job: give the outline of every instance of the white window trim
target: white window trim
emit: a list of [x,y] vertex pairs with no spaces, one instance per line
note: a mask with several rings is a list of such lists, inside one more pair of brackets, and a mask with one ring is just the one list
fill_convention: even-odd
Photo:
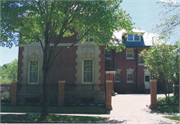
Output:
[[[126,49],[126,59],[134,59],[134,49]],[[133,50],[133,57],[127,57],[127,51],[129,50]]]
[[[127,81],[127,83],[134,83],[133,78],[133,73],[134,69],[128,68],[130,69],[126,69],[127,73],[126,79]],[[132,81],[128,81],[128,73],[132,73]]]
[[[28,84],[39,84],[39,60],[37,59],[30,59],[28,62]],[[30,82],[30,61],[38,61],[38,75],[37,82]]]
[[[94,59],[92,58],[84,58],[82,61],[83,65],[82,63],[82,83],[85,84],[93,84],[94,82]],[[92,70],[92,82],[84,82],[84,60],[92,60],[92,64],[93,62],[92,67],[93,65]]]
[[144,75],[151,75],[150,71],[151,70],[147,68],[142,70],[144,70]]
[[[131,41],[135,42],[140,42],[141,40],[141,36],[139,34],[139,40],[137,41],[138,40],[135,41],[135,34],[128,34],[127,41],[129,42],[133,42]],[[133,35],[133,40],[128,40],[129,35]]]
[[[123,69],[117,69],[115,74],[114,73],[114,83],[121,83],[121,71]],[[120,81],[115,81],[115,75],[117,73],[119,73],[120,75]]]

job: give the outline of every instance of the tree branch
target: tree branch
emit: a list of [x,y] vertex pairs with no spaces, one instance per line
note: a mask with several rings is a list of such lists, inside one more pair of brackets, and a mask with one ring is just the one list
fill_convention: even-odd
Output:
[[69,46],[61,50],[55,55],[54,60],[55,61],[59,54],[64,51],[70,48],[76,44],[83,38],[85,37],[83,36],[86,36],[90,30],[90,28],[91,30],[93,26],[91,26],[91,29],[90,27],[86,33],[84,33],[84,34],[80,39],[73,43]]

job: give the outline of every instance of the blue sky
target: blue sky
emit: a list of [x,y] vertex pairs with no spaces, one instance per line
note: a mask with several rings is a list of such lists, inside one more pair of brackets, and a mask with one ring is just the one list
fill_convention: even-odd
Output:
[[[128,13],[129,13],[132,18],[132,20],[135,24],[134,27],[139,28],[140,28],[145,31],[149,33],[153,33],[152,27],[161,22],[159,22],[158,14],[161,10],[161,8],[158,8],[157,2],[159,1],[157,0],[123,0],[123,2],[121,4],[121,8],[123,8]],[[0,66],[2,66],[4,64],[12,62],[14,59],[18,59],[18,47],[12,47],[11,49],[7,48],[0,47]]]
[[128,12],[126,13],[129,13],[132,18],[132,20],[135,24],[134,26],[137,28],[141,28],[141,29],[150,33],[153,32],[152,28],[157,24],[159,23],[158,13],[162,10],[161,9],[157,7],[160,6],[157,4],[158,0],[123,0],[122,4],[121,5],[122,8]]

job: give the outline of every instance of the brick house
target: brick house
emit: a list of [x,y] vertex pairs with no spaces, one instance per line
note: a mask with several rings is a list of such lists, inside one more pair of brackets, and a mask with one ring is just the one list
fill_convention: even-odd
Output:
[[[56,105],[58,102],[58,81],[64,80],[65,82],[64,104],[98,104],[107,104],[107,94],[108,86],[106,82],[113,79],[113,84],[112,86],[114,91],[120,93],[144,93],[144,91],[150,89],[150,79],[151,75],[148,69],[144,67],[144,63],[143,58],[139,53],[144,49],[148,49],[152,44],[155,40],[154,35],[138,29],[134,29],[133,31],[141,35],[130,34],[126,37],[127,34],[125,30],[114,32],[114,36],[118,38],[122,39],[123,43],[127,48],[121,52],[115,52],[114,48],[110,52],[105,51],[105,46],[96,46],[92,44],[93,40],[89,39],[83,44],[79,43],[67,50],[60,54],[60,55],[56,60],[51,71],[50,77],[49,82],[50,80],[50,95],[49,97],[51,105]],[[19,104],[26,104],[34,102],[35,103],[42,103],[42,57],[43,53],[41,47],[39,43],[34,43],[32,44],[24,45],[19,47],[18,75],[18,85],[17,100]],[[73,36],[64,38],[62,40],[58,45],[57,51],[58,50],[69,46],[78,39],[77,32]]]
[[[85,104],[89,103],[96,104],[105,104],[106,97],[105,90],[106,83],[105,76],[105,46],[95,46],[89,38],[84,44],[79,43],[67,50],[61,53],[59,57],[56,60],[51,71],[49,82],[50,82],[50,95],[49,97],[51,105],[56,105],[58,101],[58,81],[65,80],[65,89],[64,104]],[[25,45],[19,47],[19,51],[18,74],[18,96],[17,98],[18,104],[32,104],[36,103],[38,104],[42,102],[42,61],[43,63],[42,57],[43,53],[41,48],[40,43],[35,43],[31,44]],[[77,32],[73,36],[64,38],[62,40],[58,45],[58,50],[69,46],[78,39]],[[54,44],[49,44],[52,45]]]
[[126,49],[122,50],[122,52],[117,52],[113,49],[108,52],[106,52],[106,61],[105,63],[106,71],[114,71],[114,91],[118,93],[143,93],[150,90],[150,82],[151,74],[149,70],[145,67],[144,66],[144,60],[140,53],[143,49],[149,49],[155,41],[155,35],[151,34],[139,29],[133,29],[133,33],[134,32],[138,34],[127,34],[125,30],[118,31],[113,34],[118,38],[122,39],[123,44],[126,46]]

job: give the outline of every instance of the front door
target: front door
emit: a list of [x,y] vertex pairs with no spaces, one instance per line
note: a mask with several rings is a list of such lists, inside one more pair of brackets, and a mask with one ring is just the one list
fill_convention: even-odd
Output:
[[145,75],[144,79],[145,83],[144,81],[145,87],[145,89],[150,89],[150,75]]

